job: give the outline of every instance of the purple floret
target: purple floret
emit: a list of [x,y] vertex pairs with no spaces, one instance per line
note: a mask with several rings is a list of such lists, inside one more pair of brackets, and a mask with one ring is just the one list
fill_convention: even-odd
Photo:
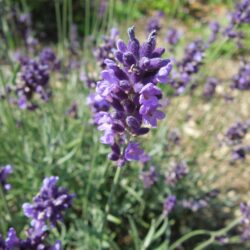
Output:
[[141,156],[144,154],[144,151],[141,149],[139,144],[138,143],[130,142],[126,148],[125,151],[125,159],[128,161],[133,161],[131,160],[139,161]]
[[167,216],[174,208],[176,204],[176,196],[172,195],[169,195],[165,200],[163,206],[163,214]]
[[11,189],[11,186],[8,182],[7,184],[7,179],[9,175],[13,172],[12,166],[8,165],[5,166],[0,168],[0,183],[4,190],[6,190],[6,191]]

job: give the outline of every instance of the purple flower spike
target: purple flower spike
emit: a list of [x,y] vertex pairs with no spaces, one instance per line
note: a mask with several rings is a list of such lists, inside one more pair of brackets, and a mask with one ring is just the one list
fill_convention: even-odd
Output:
[[101,45],[99,47],[95,48],[93,52],[101,68],[105,70],[106,66],[105,60],[108,59],[113,59],[114,57],[113,50],[115,49],[116,43],[117,40],[119,36],[119,32],[118,29],[114,28],[112,28],[110,32],[110,33],[109,37],[103,37],[103,41]]
[[172,46],[176,45],[179,41],[180,39],[180,35],[181,35],[179,31],[177,29],[173,28],[169,28],[169,29],[165,38],[166,42]]
[[184,91],[191,82],[192,78],[193,75],[198,73],[203,62],[205,48],[207,48],[202,40],[195,40],[186,47],[185,52],[183,59],[178,62],[177,63],[177,70],[172,76],[170,82],[171,86],[175,89],[176,89],[176,94],[180,94],[184,92]]
[[12,166],[8,165],[5,166],[1,168],[0,169],[0,184],[6,191],[11,189],[11,185],[6,182],[8,177],[13,171]]
[[154,166],[151,166],[149,170],[145,171],[144,171],[140,174],[140,178],[143,182],[145,188],[151,188],[157,180],[157,176],[158,177]]
[[232,163],[237,162],[235,161],[243,160],[241,161],[245,160],[245,159],[248,153],[249,155],[250,151],[250,145],[246,145],[248,146],[241,146],[233,150],[231,154],[231,159]]
[[8,249],[14,249],[19,246],[20,242],[20,241],[17,236],[16,233],[15,229],[14,228],[10,228],[8,232],[7,237],[5,241],[6,247]]
[[106,67],[101,74],[102,79],[97,83],[95,95],[88,99],[95,114],[95,121],[99,130],[104,132],[101,138],[102,143],[110,145],[112,151],[109,155],[110,160],[117,161],[118,165],[123,165],[128,161],[134,160],[142,162],[145,162],[148,157],[134,140],[130,141],[130,137],[141,136],[147,134],[151,127],[157,127],[157,122],[166,116],[161,110],[160,100],[162,97],[162,93],[160,89],[157,85],[160,83],[166,83],[168,79],[172,66],[169,59],[162,59],[161,57],[164,52],[164,48],[156,48],[156,32],[152,31],[145,42],[141,44],[137,39],[135,34],[134,27],[128,29],[129,40],[128,44],[121,40],[117,40],[117,50],[113,51],[114,55],[113,60],[108,57],[104,60]]
[[54,53],[49,49],[45,49],[40,55],[40,60],[35,60],[29,59],[21,65],[21,69],[18,76],[18,80],[17,84],[16,91],[18,98],[18,104],[21,109],[28,109],[33,110],[36,106],[32,100],[35,95],[38,95],[43,102],[47,102],[51,96],[51,90],[49,84],[49,75],[52,68],[53,67],[52,62],[55,59],[51,58],[55,55],[51,55],[50,53]]
[[237,123],[230,127],[227,131],[225,135],[226,139],[227,140],[229,144],[236,144],[240,142],[244,138],[247,133],[248,128],[246,124],[239,122],[237,122]]
[[207,207],[208,205],[207,201],[204,199],[196,199],[198,200],[192,199],[186,199],[181,201],[181,205],[185,208],[189,209],[194,212],[196,212],[201,209]]
[[167,174],[165,180],[167,184],[172,186],[176,185],[178,181],[179,181],[183,178],[188,174],[188,167],[185,162],[181,162],[177,164],[172,168],[170,170]]
[[242,91],[250,90],[250,63],[246,63],[246,61],[241,67],[239,70],[238,74],[233,78],[233,85],[232,83],[231,87]]
[[28,203],[24,203],[23,206],[24,214],[28,217],[33,219],[33,221],[40,221],[44,223],[48,221],[54,226],[58,220],[62,220],[62,214],[65,210],[71,206],[74,195],[70,194],[63,188],[59,187],[56,185],[59,179],[58,177],[53,176],[51,177],[44,178],[43,185],[41,188],[39,193],[35,196],[33,200],[33,204]]
[[248,0],[242,0],[242,1],[235,4],[235,8],[233,12],[231,13],[230,14],[230,20],[229,24],[224,31],[224,34],[230,39],[235,40],[238,47],[242,47],[242,40],[245,38],[244,34],[240,31],[237,29],[243,25],[241,24],[250,24],[250,1]]
[[218,22],[211,22],[209,25],[211,32],[211,34],[209,38],[208,43],[211,44],[216,41],[218,34],[220,30],[220,26]]
[[172,195],[169,195],[165,200],[163,206],[163,214],[167,216],[169,215],[169,214],[174,208],[176,204],[176,196]]
[[158,31],[162,30],[161,29],[161,26],[160,21],[161,23],[161,18],[165,17],[164,16],[164,13],[159,11],[160,12],[155,13],[157,14],[155,15],[148,21],[147,25],[147,29],[148,33],[149,33],[155,30]]
[[216,88],[218,84],[218,80],[215,78],[208,78],[206,81],[203,91],[203,96],[206,100],[210,100],[214,95],[216,91]]
[[241,237],[242,241],[246,241],[250,239],[250,204],[248,203],[241,203],[240,206],[240,210],[242,215],[241,224]]

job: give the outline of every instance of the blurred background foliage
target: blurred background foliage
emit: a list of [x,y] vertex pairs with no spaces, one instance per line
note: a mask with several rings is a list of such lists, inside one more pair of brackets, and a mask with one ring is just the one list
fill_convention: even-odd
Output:
[[[58,37],[55,30],[60,29],[65,29],[66,35],[69,38],[70,25],[73,23],[77,25],[80,36],[92,34],[93,28],[96,24],[96,17],[102,15],[102,22],[98,24],[100,32],[106,31],[110,28],[108,20],[112,14],[112,23],[121,23],[126,21],[129,19],[131,23],[133,20],[138,19],[144,15],[152,14],[156,10],[162,11],[169,18],[187,19],[192,21],[192,18],[200,18],[209,13],[212,7],[220,8],[225,6],[225,4],[230,7],[232,6],[233,2],[232,0],[210,0],[206,1],[198,0],[122,0],[112,0],[108,1],[104,0],[85,0],[81,1],[65,0],[44,0],[40,1],[26,0],[1,0],[0,4],[1,8],[0,8],[2,19],[9,20],[13,29],[13,19],[9,14],[11,10],[25,13],[30,12],[32,19],[32,26],[41,41],[49,42],[53,42],[57,41]],[[3,29],[3,22],[0,27]],[[86,29],[86,25],[88,25],[89,29]],[[10,30],[14,33],[14,29]]]

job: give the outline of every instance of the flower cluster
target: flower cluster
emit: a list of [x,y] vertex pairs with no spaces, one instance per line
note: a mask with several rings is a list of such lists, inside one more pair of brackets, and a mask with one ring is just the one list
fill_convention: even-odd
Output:
[[177,164],[172,168],[171,168],[169,172],[166,174],[165,179],[166,184],[173,186],[175,186],[178,181],[179,181],[188,174],[188,167],[186,163],[185,162],[181,162]]
[[102,69],[106,68],[106,65],[105,60],[108,59],[113,59],[113,50],[114,50],[116,46],[116,42],[118,38],[119,34],[119,32],[116,28],[112,28],[110,32],[110,36],[108,37],[104,36],[103,39],[103,43],[98,47],[94,50],[94,54],[99,64]]
[[[245,121],[247,122],[238,122],[236,123],[227,130],[225,134],[225,140],[227,144],[228,145],[232,147],[231,152],[231,163],[233,164],[239,160],[245,160],[246,156],[246,155],[250,153],[250,147],[249,145],[245,145],[243,144],[243,140],[245,137],[248,131],[250,126],[249,121]],[[237,145],[237,147],[234,146]]]
[[248,128],[247,124],[241,122],[237,122],[237,123],[230,127],[227,131],[225,135],[226,139],[229,143],[239,143],[244,138],[247,133]]
[[206,100],[210,100],[214,95],[216,91],[216,88],[218,84],[218,80],[215,78],[209,77],[211,78],[207,78],[207,79],[204,86],[203,92],[203,96]]
[[239,160],[245,160],[247,154],[250,154],[250,145],[246,145],[248,146],[241,146],[237,148],[232,150],[231,156],[232,162],[235,162]]
[[96,92],[110,104],[112,108],[107,112],[99,112],[97,121],[99,130],[104,132],[100,142],[111,145],[112,152],[108,157],[114,161],[118,161],[118,165],[123,165],[126,161],[139,160],[146,157],[139,144],[132,140],[133,137],[143,135],[149,132],[149,126],[156,127],[158,119],[164,119],[164,113],[158,109],[162,106],[158,103],[162,96],[162,92],[156,85],[159,83],[166,83],[172,67],[169,59],[162,59],[161,57],[164,52],[164,48],[156,48],[156,32],[154,31],[150,34],[147,41],[141,45],[135,36],[133,27],[128,30],[130,40],[127,45],[121,40],[117,41],[117,49],[114,53],[115,57],[114,60],[106,59],[105,63],[107,67],[101,74],[103,80],[99,81],[97,84]]
[[241,224],[242,226],[241,230],[242,230],[241,238],[244,242],[245,241],[250,239],[250,204],[248,203],[241,203],[240,205],[240,209],[242,216]]
[[250,63],[245,63],[240,67],[239,71],[235,77],[234,75],[233,81],[232,88],[238,89],[243,91],[246,90],[250,90]]
[[73,102],[66,112],[66,114],[69,118],[70,117],[74,119],[77,119],[78,117],[78,106],[76,102]]
[[179,145],[181,140],[181,138],[180,131],[178,129],[175,129],[171,130],[168,134],[168,138],[169,142],[170,142],[175,145]]
[[74,195],[70,195],[65,189],[57,186],[58,177],[53,176],[44,179],[42,188],[37,196],[33,200],[35,204],[31,204],[25,203],[23,206],[24,213],[27,217],[32,218],[31,226],[27,230],[25,239],[19,239],[14,228],[10,228],[8,232],[5,241],[0,234],[0,249],[7,250],[17,249],[24,250],[35,250],[39,249],[48,250],[62,250],[62,246],[60,241],[56,241],[54,245],[51,246],[46,243],[46,240],[48,228],[47,224],[54,226],[57,221],[62,219],[62,212],[70,207]]
[[147,32],[150,33],[153,31],[159,31],[161,30],[161,26],[160,21],[161,23],[161,18],[164,17],[164,13],[162,11],[158,11],[156,14],[156,15],[149,19],[148,23],[147,24]]
[[10,190],[11,188],[11,186],[8,182],[7,184],[7,179],[9,175],[13,172],[12,166],[8,165],[5,166],[1,168],[0,169],[0,184],[4,190]]
[[165,200],[163,204],[163,214],[167,216],[174,208],[176,204],[176,196],[172,195],[169,195]]
[[57,221],[62,220],[63,217],[62,214],[65,210],[71,206],[73,195],[68,193],[66,189],[61,187],[56,186],[59,179],[58,177],[52,176],[53,177],[48,177],[44,179],[43,184],[41,188],[39,193],[33,198],[33,204],[27,203],[23,204],[24,213],[27,217],[32,218],[33,222],[37,221],[46,223],[48,221],[51,225],[55,225]]
[[40,52],[39,57],[40,63],[44,65],[47,65],[50,70],[58,69],[59,65],[59,62],[57,60],[56,55],[52,49],[48,47],[46,48],[45,48]]
[[41,52],[40,59],[34,60],[36,59],[29,59],[22,64],[17,83],[16,91],[18,96],[18,104],[21,109],[33,109],[37,106],[32,102],[33,95],[38,94],[43,101],[47,102],[51,95],[51,91],[49,85],[49,79],[50,67],[48,63],[51,59],[51,55],[48,50]]
[[62,245],[60,241],[58,240],[51,246],[47,244],[44,243],[45,238],[46,236],[44,232],[44,228],[43,227],[39,228],[38,226],[36,233],[37,234],[31,235],[26,239],[24,240],[18,238],[16,232],[14,228],[10,228],[8,231],[6,239],[4,240],[0,234],[0,249],[3,250],[12,250],[16,249],[25,250],[39,250],[37,249],[46,250],[63,250]]
[[70,43],[69,48],[72,54],[76,54],[79,52],[77,52],[80,47],[80,45],[78,39],[78,31],[77,26],[76,24],[72,24],[70,27],[70,39],[69,37]]
[[185,50],[185,54],[183,59],[179,62],[177,64],[177,70],[173,75],[170,81],[170,83],[175,90],[176,88],[178,94],[182,93],[184,91],[191,81],[191,76],[199,72],[200,66],[202,65],[204,54],[205,49],[205,45],[202,40],[195,40],[195,41],[189,44]]
[[235,24],[241,24],[245,23],[250,24],[250,0],[242,0],[242,1],[236,4],[234,12],[231,13],[231,20],[230,18],[231,24],[237,25]]
[[229,24],[226,28],[224,32],[224,33],[228,38],[236,40],[238,47],[242,47],[242,40],[245,37],[243,32],[238,30],[238,26],[239,27],[243,24],[250,24],[250,1],[248,0],[242,0],[242,1],[236,4],[235,6],[235,10],[230,15],[230,20]]
[[148,22],[147,27],[148,34],[149,33],[155,30],[158,31],[162,28],[161,27],[159,17],[155,17],[151,18]]
[[140,179],[141,179],[143,183],[145,188],[148,188],[152,187],[157,180],[158,176],[156,170],[154,166],[151,166],[149,170],[145,171],[142,171],[140,175]]
[[206,200],[204,199],[185,199],[180,202],[182,206],[183,207],[189,209],[193,212],[197,212],[199,210],[208,206],[208,204]]
[[180,35],[181,35],[179,31],[177,29],[173,28],[169,28],[167,32],[167,34],[165,38],[166,42],[171,45],[173,46],[177,44],[178,43],[180,39]]
[[14,21],[18,31],[25,44],[28,49],[32,51],[37,44],[38,44],[38,40],[33,36],[32,25],[32,21],[31,14],[29,13],[19,13],[15,10],[14,9],[13,15]]
[[209,25],[211,32],[211,34],[209,38],[208,43],[211,44],[216,41],[218,34],[220,30],[220,24],[218,22],[214,21],[209,24]]
[[208,192],[207,192],[201,197],[193,199],[195,198],[192,198],[184,199],[180,201],[179,200],[180,205],[184,208],[186,208],[192,211],[192,212],[196,212],[199,210],[204,208],[208,206],[212,199],[214,199],[219,195],[220,191],[219,189],[213,189]]

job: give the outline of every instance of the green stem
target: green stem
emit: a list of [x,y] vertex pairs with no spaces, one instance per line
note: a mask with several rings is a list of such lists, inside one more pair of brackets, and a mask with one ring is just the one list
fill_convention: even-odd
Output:
[[98,148],[99,144],[98,144],[95,135],[93,139],[94,141],[94,145],[95,145],[93,149],[92,156],[91,166],[90,171],[88,177],[86,190],[84,206],[83,212],[87,219],[87,217],[88,201],[90,191],[92,182],[94,175],[94,170],[96,159],[96,152],[98,152]]
[[214,243],[215,241],[216,243],[216,238],[224,235],[229,231],[240,223],[241,219],[242,218],[235,220],[226,227],[220,230],[213,232],[210,233],[210,238],[206,241],[197,246],[194,250],[200,250],[204,249],[208,246]]
[[88,43],[89,43],[88,39],[90,28],[90,10],[91,12],[90,6],[90,2],[91,1],[87,0],[85,2],[84,9],[85,7],[85,12],[84,29],[84,50],[83,52],[86,58],[86,53],[90,53],[88,51]]
[[208,246],[209,245],[215,242],[217,237],[225,235],[225,234],[240,223],[241,219],[237,219],[224,228],[220,229],[221,230],[215,231],[199,230],[193,231],[185,235],[178,240],[170,246],[169,250],[174,250],[184,242],[195,236],[202,235],[209,235],[210,237],[209,239],[198,246],[193,250],[201,250]]
[[58,43],[58,50],[60,54],[61,57],[62,53],[62,49],[61,51],[60,46],[62,44],[60,44],[62,41],[62,31],[61,27],[62,29],[61,21],[60,6],[60,4],[58,0],[55,0],[55,9],[56,19],[57,27]]
[[115,191],[119,181],[123,168],[119,167],[117,167],[116,171],[111,188],[111,189],[106,206],[105,207],[105,211],[104,218],[101,230],[101,246],[102,248],[103,235],[105,227],[106,227],[108,214],[109,214],[113,198],[114,194]]
[[0,189],[0,195],[3,202],[4,208],[6,211],[7,216],[7,220],[11,222],[11,216],[9,208],[4,194],[2,186],[0,185],[1,186]]
[[63,34],[63,38],[62,42],[63,46],[63,50],[65,50],[65,44],[68,39],[68,35],[67,22],[68,15],[67,14],[68,1],[66,0],[63,1],[63,6],[62,21],[63,30],[62,32]]
[[175,242],[170,246],[169,250],[173,250],[177,248],[179,246],[184,242],[193,237],[201,235],[210,235],[210,231],[204,230],[197,230],[190,232],[181,237],[180,239]]

